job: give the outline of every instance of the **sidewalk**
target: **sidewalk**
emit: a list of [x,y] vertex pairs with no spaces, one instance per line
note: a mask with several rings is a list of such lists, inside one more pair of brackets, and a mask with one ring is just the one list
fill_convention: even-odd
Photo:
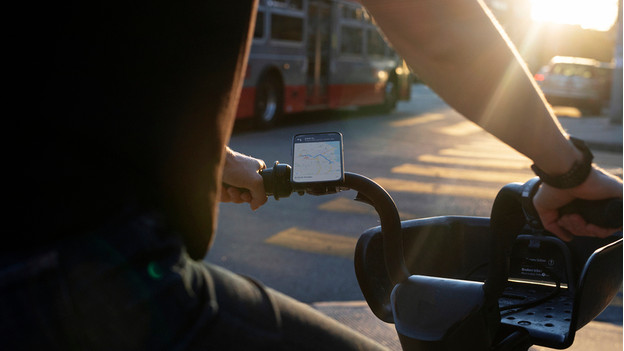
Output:
[[559,115],[558,118],[563,128],[571,135],[584,140],[591,150],[596,151],[605,151],[618,153],[622,153],[623,128],[622,124],[613,124],[608,117],[604,116],[588,117],[569,117]]

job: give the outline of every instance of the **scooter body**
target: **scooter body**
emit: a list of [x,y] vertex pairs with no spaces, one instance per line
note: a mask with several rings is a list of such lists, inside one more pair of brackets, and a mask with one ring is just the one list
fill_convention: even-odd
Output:
[[[488,308],[483,294],[490,264],[490,218],[443,216],[402,222],[402,234],[407,266],[411,274],[406,286],[397,291],[385,274],[381,227],[371,228],[362,234],[357,244],[355,258],[356,274],[363,293],[372,311],[379,319],[395,324],[404,350],[525,350],[534,344],[563,350],[573,344],[576,331],[595,318],[612,300],[621,286],[622,278],[622,237],[619,233],[605,239],[580,239],[565,243],[551,236],[545,237],[533,234],[521,234],[512,246],[507,259],[510,267],[508,280],[493,306]],[[546,273],[553,270],[571,272],[571,276],[550,276]],[[396,312],[409,310],[410,316]]]
[[[573,343],[576,331],[595,318],[612,300],[622,283],[622,233],[618,232],[605,239],[585,238],[566,243],[547,233],[536,218],[531,199],[540,183],[537,177],[524,184],[513,183],[501,189],[494,203],[491,218],[479,217],[445,216],[400,222],[397,209],[390,195],[374,181],[360,175],[346,172],[342,183],[337,186],[294,190],[289,182],[290,166],[276,162],[274,167],[262,172],[267,193],[278,199],[294,192],[322,195],[350,189],[359,191],[355,199],[372,205],[380,216],[381,225],[363,232],[357,243],[354,260],[356,276],[365,299],[372,311],[381,320],[395,325],[403,350],[527,350],[532,344],[565,349]],[[580,212],[589,222],[618,227],[622,224],[622,200],[615,199],[605,202],[578,202],[563,211]]]

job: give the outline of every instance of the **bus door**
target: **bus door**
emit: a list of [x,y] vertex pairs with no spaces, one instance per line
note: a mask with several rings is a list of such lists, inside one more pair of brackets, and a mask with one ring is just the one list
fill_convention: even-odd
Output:
[[329,3],[322,1],[310,1],[308,11],[308,39],[307,56],[308,60],[307,79],[307,88],[308,106],[313,107],[315,106],[324,107],[328,104],[328,83],[330,47],[331,12]]

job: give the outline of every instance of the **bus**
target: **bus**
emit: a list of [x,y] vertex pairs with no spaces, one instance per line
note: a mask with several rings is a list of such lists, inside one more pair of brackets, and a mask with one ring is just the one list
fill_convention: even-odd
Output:
[[256,126],[269,128],[283,115],[306,111],[334,109],[345,107],[375,105],[386,111],[392,111],[399,100],[408,100],[410,96],[409,70],[405,63],[389,46],[365,9],[356,2],[347,0],[260,0],[248,64],[237,112],[236,119],[253,119]]

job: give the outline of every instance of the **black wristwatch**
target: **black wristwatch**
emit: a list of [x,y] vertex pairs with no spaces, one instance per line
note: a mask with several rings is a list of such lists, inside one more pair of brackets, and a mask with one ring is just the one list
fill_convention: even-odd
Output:
[[534,164],[531,167],[535,174],[540,178],[542,182],[556,188],[563,189],[573,188],[583,183],[588,177],[592,168],[593,155],[589,149],[583,141],[574,137],[570,137],[570,140],[577,149],[581,151],[583,157],[581,161],[576,161],[568,172],[558,176],[552,176],[545,173],[544,171]]

